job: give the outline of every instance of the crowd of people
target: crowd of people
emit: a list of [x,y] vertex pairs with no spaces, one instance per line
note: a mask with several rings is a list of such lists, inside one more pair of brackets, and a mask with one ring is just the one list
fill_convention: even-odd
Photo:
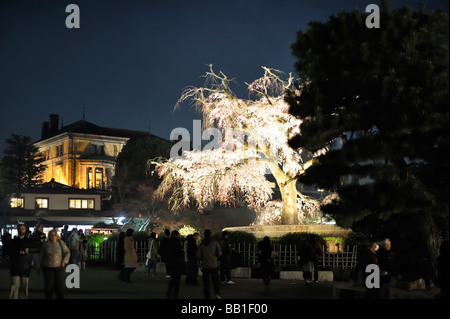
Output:
[[[166,295],[167,299],[178,298],[180,286],[181,276],[186,275],[186,285],[199,286],[198,277],[199,268],[201,268],[202,274],[202,285],[205,298],[211,298],[210,280],[212,282],[213,288],[213,294],[216,299],[220,299],[220,283],[235,284],[231,279],[231,257],[232,253],[231,246],[228,240],[228,232],[223,230],[221,240],[217,241],[212,238],[211,230],[206,229],[201,240],[199,232],[187,236],[183,244],[180,233],[176,230],[165,229],[157,238],[154,232],[150,234],[148,250],[146,257],[146,262],[147,270],[146,275],[154,277],[156,272],[156,263],[160,260],[165,263],[166,271],[166,277],[170,279]],[[131,273],[136,269],[138,258],[132,237],[133,233],[132,229],[119,233],[119,241],[117,247],[118,262],[121,269],[119,275],[121,281],[131,282]]]
[[70,233],[66,224],[59,237],[58,229],[53,229],[48,232],[48,237],[44,234],[42,225],[37,225],[32,233],[28,229],[24,224],[17,225],[17,234],[14,238],[6,231],[2,236],[3,252],[3,259],[10,258],[10,267],[11,285],[9,299],[27,299],[31,270],[34,269],[40,274],[42,272],[44,280],[44,297],[49,299],[54,297],[62,299],[65,285],[65,275],[64,270],[67,264],[77,264],[81,269],[85,269],[85,260],[84,255],[87,239],[82,230],[73,229]]
[[[211,230],[205,229],[202,239],[199,233],[188,235],[183,244],[179,231],[166,229],[157,237],[155,232],[150,233],[148,249],[146,256],[147,276],[155,277],[156,266],[159,261],[165,262],[166,276],[169,280],[166,295],[167,299],[178,298],[179,294],[181,277],[186,274],[186,285],[200,286],[198,279],[199,268],[201,269],[203,294],[206,299],[213,297],[220,300],[220,284],[235,284],[231,279],[232,251],[227,231],[223,231],[220,241],[213,239]],[[73,229],[69,231],[67,225],[62,229],[60,237],[57,229],[50,230],[46,238],[41,225],[37,225],[32,234],[24,224],[18,224],[17,235],[13,238],[5,231],[2,236],[3,250],[3,258],[9,258],[11,282],[10,299],[28,298],[28,288],[31,270],[35,269],[44,276],[44,298],[63,298],[65,283],[64,267],[69,264],[77,264],[80,269],[85,269],[85,252],[87,240],[82,230]],[[358,253],[359,257],[356,272],[364,284],[369,275],[366,271],[366,265],[378,265],[380,289],[368,289],[366,298],[392,298],[391,282],[394,272],[393,255],[391,249],[392,244],[388,237],[381,241],[373,243]],[[125,232],[120,232],[116,251],[117,263],[120,268],[119,279],[125,282],[131,282],[131,275],[137,267],[138,258],[133,237],[134,230],[130,228]],[[305,240],[299,248],[299,268],[307,285],[313,281],[318,282],[318,262],[322,249],[319,242],[312,243]],[[260,274],[265,286],[269,288],[274,268],[271,240],[267,236],[258,243]],[[443,296],[448,296],[448,241],[443,241],[441,248],[441,254],[438,259],[439,281]],[[209,285],[212,281],[213,295]]]

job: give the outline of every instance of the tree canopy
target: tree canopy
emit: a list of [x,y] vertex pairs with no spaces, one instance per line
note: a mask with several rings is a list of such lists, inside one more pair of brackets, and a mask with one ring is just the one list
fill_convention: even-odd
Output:
[[139,193],[139,187],[143,185],[155,188],[159,185],[160,179],[156,176],[151,176],[147,170],[147,162],[149,158],[153,158],[159,156],[168,157],[173,144],[169,141],[167,141],[155,136],[150,135],[148,136],[129,140],[117,157],[116,161],[114,177],[113,176],[112,187],[116,202],[122,202],[123,200]]
[[[216,74],[210,66],[210,71],[206,75],[206,87],[190,87],[185,90],[179,101],[192,101],[203,116],[203,121],[207,129],[205,133],[213,135],[216,140],[216,147],[205,147],[201,150],[186,151],[182,157],[155,161],[157,173],[164,178],[158,190],[162,194],[171,193],[171,202],[174,209],[195,205],[201,210],[207,208],[215,203],[228,206],[244,205],[258,213],[260,223],[280,222],[284,224],[298,224],[306,215],[316,213],[317,201],[304,195],[297,190],[297,176],[303,173],[311,161],[304,161],[301,148],[292,149],[286,142],[298,132],[300,121],[288,113],[288,106],[284,100],[284,91],[290,88],[293,80],[290,75],[287,80],[282,80],[279,71],[263,67],[264,76],[247,85],[251,98],[247,99],[238,98],[229,87],[232,81],[222,73]],[[281,205],[271,200],[273,193],[272,186],[265,175],[268,171],[272,174],[280,190],[282,200]]]

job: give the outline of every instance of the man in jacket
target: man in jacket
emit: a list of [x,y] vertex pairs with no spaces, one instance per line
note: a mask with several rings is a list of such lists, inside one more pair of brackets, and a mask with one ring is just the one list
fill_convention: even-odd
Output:
[[218,270],[218,259],[222,254],[219,243],[212,239],[211,229],[206,229],[204,233],[204,238],[199,246],[196,254],[198,259],[201,261],[202,269],[202,273],[203,289],[205,298],[209,299],[210,297],[209,277],[213,282],[214,292],[216,299],[220,299],[220,286]]
[[78,265],[79,245],[82,241],[79,236],[78,234],[78,230],[76,228],[72,228],[72,233],[68,239],[68,244],[70,251],[70,257],[69,264],[73,264]]

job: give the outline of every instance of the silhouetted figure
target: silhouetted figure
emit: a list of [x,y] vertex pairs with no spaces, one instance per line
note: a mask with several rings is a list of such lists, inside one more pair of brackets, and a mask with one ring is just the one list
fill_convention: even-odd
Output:
[[71,234],[71,233],[68,229],[69,225],[64,225],[62,230],[61,231],[61,237],[60,235],[61,240],[63,240],[66,244],[67,246],[68,244],[68,239]]
[[271,257],[272,253],[272,246],[270,242],[270,238],[266,235],[258,244],[259,256],[258,262],[259,261],[262,278],[265,286],[270,287],[271,277],[274,267],[274,263]]
[[170,237],[170,231],[169,229],[165,229],[163,233],[162,233],[158,236],[159,244],[159,254],[161,257],[161,261],[164,262],[166,269],[166,278],[170,278],[170,276],[167,269],[167,266],[165,258],[161,252],[161,250],[164,251]]
[[32,252],[33,259],[32,261],[32,265],[33,269],[36,269],[37,267],[39,253],[42,246],[46,239],[46,235],[43,232],[43,226],[41,225],[36,225],[35,229],[30,238],[34,241],[34,245],[33,249],[30,249],[30,252]]
[[314,252],[313,248],[309,242],[308,241],[304,241],[299,250],[300,262],[300,269],[303,273],[303,277],[307,285],[311,284],[312,278],[312,274],[314,267]]
[[381,246],[377,253],[378,259],[378,263],[380,270],[380,290],[381,298],[388,299],[392,299],[391,283],[393,268],[393,257],[391,249],[391,242],[389,238],[387,238],[381,242],[380,245]]
[[313,248],[314,253],[313,258],[314,276],[314,280],[317,284],[318,283],[319,277],[319,259],[322,253],[323,248],[321,243],[319,239],[315,239],[314,241]]
[[8,254],[8,245],[12,237],[8,230],[6,229],[4,229],[1,237],[2,245],[2,259],[5,260],[9,257]]
[[231,247],[228,238],[228,232],[223,230],[222,235],[221,241],[220,243],[220,247],[222,252],[222,256],[220,258],[220,278],[222,283],[234,284],[234,283],[231,279]]
[[198,250],[197,242],[199,238],[199,233],[195,233],[186,238],[186,251],[185,251],[187,266],[187,270],[186,283],[189,285],[198,285],[198,261],[196,256],[197,248]]
[[10,256],[11,262],[10,274],[12,282],[9,299],[28,299],[28,287],[30,276],[32,259],[32,255],[29,251],[34,245],[33,240],[27,237],[27,230],[24,224],[19,224],[17,228],[18,234],[8,244],[8,255]]
[[180,281],[183,270],[185,266],[184,259],[184,252],[182,249],[181,238],[180,233],[176,230],[174,230],[164,246],[160,250],[160,255],[164,257],[166,265],[167,272],[171,277],[166,295],[168,299],[177,299],[179,294]]
[[126,236],[125,232],[121,231],[119,234],[118,240],[116,248],[116,263],[117,269],[121,269],[121,271],[124,267],[124,254],[125,256],[124,241]]

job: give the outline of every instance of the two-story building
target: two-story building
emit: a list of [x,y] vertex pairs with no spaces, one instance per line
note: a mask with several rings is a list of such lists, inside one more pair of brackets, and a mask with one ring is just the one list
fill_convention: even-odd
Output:
[[[58,129],[59,116],[51,113],[49,121],[42,124],[42,138],[34,144],[44,156],[43,164],[45,168],[43,175],[43,181],[48,182],[53,179],[57,182],[81,189],[92,189],[109,190],[111,186],[111,180],[114,175],[115,160],[129,139],[150,136],[149,132],[128,130],[100,127],[83,119]],[[155,136],[153,138],[163,139]]]

